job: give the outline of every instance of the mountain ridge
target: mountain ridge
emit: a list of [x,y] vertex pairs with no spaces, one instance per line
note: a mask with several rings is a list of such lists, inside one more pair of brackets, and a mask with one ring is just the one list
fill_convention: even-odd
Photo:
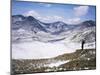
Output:
[[[16,32],[14,35],[16,36],[15,34],[19,35],[21,33],[22,35],[19,36],[22,36],[22,38],[24,34],[25,35],[29,36],[34,39],[34,38],[41,41],[50,41],[54,39],[57,40],[65,38],[69,36],[69,37],[73,35],[74,36],[78,35],[78,37],[82,36],[82,34],[85,39],[85,35],[88,34],[88,31],[90,31],[92,37],[92,34],[95,39],[95,30],[96,22],[92,20],[88,20],[76,25],[70,25],[65,23],[61,21],[57,21],[52,23],[46,23],[42,22],[31,16],[28,16],[26,17],[22,15],[13,15],[12,18],[12,30],[13,32],[11,33]],[[25,30],[22,32],[18,30],[20,30]],[[87,31],[87,33],[85,34],[84,33]],[[55,37],[57,36],[60,38]],[[95,29],[92,29],[93,28]],[[74,35],[75,34],[77,35]],[[89,39],[89,36],[88,37]]]

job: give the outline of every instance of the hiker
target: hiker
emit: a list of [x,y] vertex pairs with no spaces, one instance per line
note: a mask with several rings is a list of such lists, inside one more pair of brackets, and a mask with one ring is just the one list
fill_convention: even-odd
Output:
[[84,48],[85,40],[82,40],[81,50],[82,49],[83,51]]

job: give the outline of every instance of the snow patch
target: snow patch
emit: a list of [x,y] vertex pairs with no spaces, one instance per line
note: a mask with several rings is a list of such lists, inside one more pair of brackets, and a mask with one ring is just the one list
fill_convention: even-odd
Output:
[[67,63],[71,60],[66,60],[68,61],[59,61],[55,63],[51,63],[44,66],[51,67],[58,67],[63,64]]

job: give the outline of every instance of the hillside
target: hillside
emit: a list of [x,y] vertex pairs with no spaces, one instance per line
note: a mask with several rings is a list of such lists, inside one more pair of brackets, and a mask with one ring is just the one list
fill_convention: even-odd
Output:
[[25,74],[30,73],[45,72],[50,72],[65,71],[69,71],[78,70],[82,70],[95,69],[96,67],[96,56],[95,51],[96,53],[95,49],[84,49],[83,51],[81,50],[76,50],[76,52],[70,53],[65,54],[57,56],[57,57],[46,59],[20,59],[14,60],[13,58],[12,63],[12,70],[13,74],[23,74],[23,73]]

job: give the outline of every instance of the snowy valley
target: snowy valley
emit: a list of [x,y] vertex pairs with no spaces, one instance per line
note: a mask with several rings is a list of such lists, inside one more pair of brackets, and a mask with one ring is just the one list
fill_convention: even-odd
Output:
[[[52,23],[46,23],[42,22],[31,16],[26,17],[22,15],[16,15],[12,16],[12,27],[11,25],[12,31],[12,68],[13,72],[18,74],[22,73],[29,73],[44,72],[63,71],[70,70],[76,70],[91,69],[95,69],[95,64],[96,56],[95,58],[96,52],[96,47],[95,49],[96,41],[96,25],[95,21],[90,20],[82,22],[82,23],[70,25],[60,21]],[[83,39],[85,40],[84,51],[81,50],[81,44]],[[93,64],[90,63],[93,62]],[[87,64],[84,64],[85,63]]]

